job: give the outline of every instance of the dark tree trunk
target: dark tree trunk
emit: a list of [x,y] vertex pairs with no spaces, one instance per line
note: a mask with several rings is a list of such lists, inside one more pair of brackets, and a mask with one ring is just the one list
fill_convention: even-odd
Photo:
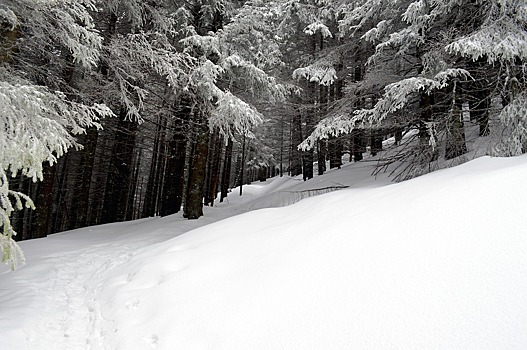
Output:
[[235,176],[234,185],[235,187],[240,186],[241,186],[241,170],[242,156],[239,152],[241,151],[237,150],[235,168]]
[[354,130],[351,132],[350,143],[350,158],[352,157],[354,162],[362,161],[363,157],[363,153],[365,152],[364,131],[360,130]]
[[292,118],[291,129],[292,133],[291,154],[291,176],[296,176],[302,174],[302,154],[300,150],[298,150],[298,145],[303,141],[302,136],[302,119],[300,114],[297,111]]
[[471,120],[475,120],[479,125],[479,136],[485,136],[489,135],[489,120],[490,98],[491,92],[489,88],[483,87],[479,88],[475,89],[472,95],[472,99],[469,103],[470,109],[470,114]]
[[165,145],[164,144],[164,137],[166,130],[166,117],[160,116],[157,123],[153,149],[152,159],[146,188],[143,210],[143,217],[154,217],[157,213],[157,207],[159,194],[160,180],[162,174],[164,158],[163,158]]
[[129,190],[126,206],[126,215],[125,220],[131,220],[135,219],[134,213],[135,205],[136,201],[135,200],[138,183],[140,166],[142,156],[140,155],[142,154],[141,150],[137,151],[136,149],[136,153],[135,159],[133,163],[132,173]]
[[[308,83],[307,90],[309,95],[307,98],[307,105],[305,109],[305,129],[301,136],[301,142],[306,138],[311,135],[314,130],[315,115],[315,111],[314,107],[316,103],[316,88],[315,83]],[[311,148],[307,150],[302,152],[302,165],[303,181],[313,178],[314,174],[313,166],[314,160],[314,150],[315,149]]]
[[219,175],[220,168],[222,145],[223,141],[217,130],[212,134],[209,144],[209,155],[208,157],[209,161],[209,165],[207,169],[207,178],[204,204],[208,206],[213,206],[217,193],[219,179],[220,173]]
[[491,101],[491,84],[489,81],[489,73],[487,63],[483,58],[476,61],[470,61],[467,63],[469,71],[475,79],[462,85],[466,87],[466,95],[469,103],[470,115],[470,119],[477,122],[479,125],[479,136],[487,136],[489,133],[489,112]]
[[427,124],[433,121],[433,112],[432,107],[435,103],[434,95],[423,93],[421,93],[420,98],[420,111],[421,109],[419,124],[419,133],[418,133],[420,149],[420,153],[423,158],[423,162],[429,162],[433,161],[437,159],[437,151],[432,149],[431,145],[430,147],[431,136],[429,132]]
[[383,142],[382,135],[382,130],[378,129],[371,129],[370,140],[370,152],[372,156],[376,156],[378,152],[382,151],[382,140]]
[[197,132],[192,160],[190,166],[189,178],[187,186],[187,192],[186,201],[184,209],[184,217],[191,219],[197,219],[203,215],[204,184],[206,180],[206,173],[208,149],[209,137],[209,132],[206,118],[201,111],[197,114],[196,127],[196,132]]
[[240,197],[243,193],[244,178],[245,172],[245,164],[247,148],[248,148],[246,144],[247,142],[245,134],[243,137],[241,158],[240,156],[239,161],[239,185],[240,189],[239,193]]
[[126,220],[126,207],[129,195],[130,184],[132,179],[132,165],[134,157],[134,151],[137,123],[125,119],[125,112],[123,108],[120,117],[121,117],[115,137],[115,143],[113,147],[108,174],[102,217],[102,223],[107,223]]
[[285,125],[283,116],[280,121],[280,162],[279,171],[280,177],[282,177],[284,172],[284,125],[284,123]]
[[[27,220],[29,217],[29,213],[34,211],[30,209],[25,208],[22,210],[13,212],[11,219],[11,224],[13,228],[17,233],[17,235],[13,237],[16,241],[26,240],[31,238],[28,234],[29,230],[27,229],[31,223]],[[23,193],[30,194],[33,183],[30,179],[20,174],[16,179],[12,179],[10,182],[10,188]]]
[[400,145],[401,142],[403,137],[403,129],[399,127],[396,127],[394,131],[395,145]]
[[314,152],[313,148],[303,152],[302,159],[302,166],[303,180],[305,181],[309,179],[313,178],[313,166]]
[[35,231],[31,238],[40,238],[45,237],[52,232],[51,231],[53,199],[53,189],[55,181],[56,170],[56,166],[51,166],[45,163],[43,171],[43,180],[39,186],[38,197],[35,204],[37,209],[36,210],[37,217]]
[[75,224],[76,227],[82,227],[86,226],[90,203],[90,190],[93,171],[98,134],[97,129],[88,129],[85,139],[84,148],[82,151],[81,166],[80,168],[81,174],[79,181],[79,193],[77,197],[77,221]]
[[73,181],[69,180],[73,174],[72,168],[77,170],[80,166],[77,162],[78,155],[72,152],[68,152],[64,157],[60,158],[56,166],[57,167],[56,184],[54,191],[53,204],[54,202],[53,215],[52,232],[60,232],[73,227],[71,217],[71,213],[72,207],[71,202],[76,199],[72,197],[77,194],[77,190],[72,185]]
[[[318,171],[318,175],[322,175],[326,170],[327,143],[327,140],[318,140],[317,145],[317,151]],[[319,112],[319,119],[323,119],[327,112],[328,98],[329,90],[327,86],[320,85],[319,90],[319,103],[320,107]],[[323,38],[321,38],[321,49],[323,45]]]
[[467,152],[464,130],[464,124],[462,118],[462,105],[458,95],[456,97],[456,88],[454,88],[453,96],[454,100],[452,104],[452,108],[450,113],[447,133],[447,137],[445,149],[445,159],[452,159],[458,157]]
[[177,129],[174,133],[168,145],[168,156],[166,168],[165,181],[161,204],[161,215],[164,216],[179,212],[182,204],[184,181],[184,171],[187,141],[181,129]]
[[268,170],[268,168],[266,167],[260,167],[258,170],[258,180],[261,182],[265,182],[267,178]]
[[328,149],[330,164],[330,169],[336,168],[340,168],[342,165],[342,152],[343,148],[342,145],[342,141],[340,137],[331,137],[328,141]]
[[223,167],[221,186],[220,202],[223,202],[223,199],[227,197],[229,188],[232,162],[233,140],[229,138],[226,148]]
[[327,145],[327,141],[325,140],[318,140],[317,143],[317,151],[318,171],[318,175],[323,175],[326,170],[326,161]]

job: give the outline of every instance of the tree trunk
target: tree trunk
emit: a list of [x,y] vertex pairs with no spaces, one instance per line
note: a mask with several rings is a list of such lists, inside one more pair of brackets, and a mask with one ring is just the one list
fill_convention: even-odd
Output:
[[126,220],[126,207],[129,195],[130,184],[132,179],[132,166],[134,155],[135,138],[137,129],[137,123],[125,119],[126,111],[122,108],[120,118],[111,157],[105,194],[102,217],[102,222],[107,223]]
[[432,107],[435,102],[434,96],[426,93],[421,93],[420,98],[420,108],[421,110],[419,124],[419,133],[418,133],[420,149],[420,154],[423,158],[423,163],[428,163],[433,161],[437,159],[437,151],[430,146],[431,136],[428,129],[428,125],[433,119],[433,114]]
[[243,139],[242,148],[242,152],[241,157],[239,161],[239,185],[240,189],[239,193],[240,197],[243,193],[243,188],[244,180],[245,168],[246,148],[246,137],[244,134]]
[[166,117],[160,116],[157,123],[153,148],[152,157],[148,179],[146,187],[143,211],[143,217],[154,217],[157,213],[157,206],[159,194],[160,181],[160,177],[162,173],[164,160],[163,158],[165,145],[164,144],[164,137],[166,130]]
[[209,144],[209,155],[208,157],[209,161],[209,165],[207,171],[207,177],[204,204],[208,206],[213,206],[217,194],[217,190],[219,179],[219,175],[221,156],[221,152],[222,148],[221,145],[223,141],[219,134],[217,130],[212,134]]
[[303,141],[302,136],[302,119],[300,113],[295,112],[292,118],[291,129],[292,138],[291,149],[291,176],[296,176],[302,173],[302,155],[297,146]]
[[331,137],[328,141],[328,149],[330,164],[330,169],[337,168],[341,169],[340,168],[342,165],[342,140],[338,137]]
[[280,120],[280,164],[279,169],[280,177],[283,177],[284,169],[284,123],[285,125],[283,116]]
[[[307,105],[305,108],[305,124],[306,126],[302,136],[301,142],[310,135],[314,130],[315,122],[316,87],[314,83],[309,82],[307,86],[308,96],[307,101]],[[314,148],[310,148],[310,149],[302,152],[302,165],[303,181],[313,178],[314,174],[313,166],[314,160]]]
[[97,129],[88,129],[85,139],[84,148],[82,151],[81,168],[82,173],[79,182],[79,192],[77,198],[77,221],[75,224],[76,227],[83,227],[87,225],[87,219],[90,203],[90,189],[95,157],[95,151],[97,143],[98,133]]
[[174,133],[168,145],[168,158],[166,168],[165,183],[161,203],[161,217],[179,212],[182,204],[185,160],[187,139],[186,139],[182,129],[178,128]]
[[382,151],[382,131],[379,129],[371,129],[370,140],[370,152],[372,156],[376,156],[378,152]]
[[[328,140],[321,140],[321,139],[317,141],[317,151],[318,171],[318,175],[322,175],[326,170],[327,141]],[[328,97],[329,90],[328,87],[321,85],[319,88],[319,106],[320,104],[319,113],[319,120],[323,119],[327,113]],[[323,44],[323,38],[321,38],[321,48]]]
[[327,141],[325,140],[318,140],[317,143],[317,151],[318,171],[318,175],[323,175],[326,170],[326,161],[327,145]]
[[473,93],[472,99],[469,103],[470,109],[470,114],[471,120],[475,120],[479,125],[479,136],[485,136],[489,135],[489,120],[490,98],[491,93],[490,89],[486,88],[478,87]]
[[211,198],[212,200],[210,204],[213,207],[214,201],[217,197],[218,193],[218,188],[221,182],[221,170],[222,150],[222,146],[224,142],[223,138],[221,136],[217,138],[216,147],[216,156],[213,162],[213,169],[212,176],[213,174],[211,190],[212,188]]
[[203,215],[204,184],[206,180],[206,173],[209,137],[209,132],[206,117],[202,111],[198,111],[198,120],[196,120],[196,134],[195,147],[192,160],[190,166],[189,180],[188,180],[186,201],[184,209],[184,217],[191,219],[197,219]]
[[223,199],[227,197],[229,188],[232,162],[233,140],[229,138],[226,148],[222,175],[221,188],[220,202],[223,202]]
[[464,130],[464,125],[462,117],[462,105],[460,100],[457,95],[456,91],[456,87],[454,87],[452,108],[449,116],[445,154],[445,159],[452,159],[458,157],[467,152]]
[[352,157],[354,162],[357,162],[362,160],[363,158],[363,154],[365,150],[364,141],[364,131],[360,130],[353,130],[351,134],[350,143],[350,158]]
[[56,166],[51,166],[45,163],[43,173],[43,180],[39,186],[38,197],[36,203],[36,211],[37,217],[35,231],[31,238],[41,238],[46,236],[51,233],[53,198],[53,189],[55,181],[56,170]]

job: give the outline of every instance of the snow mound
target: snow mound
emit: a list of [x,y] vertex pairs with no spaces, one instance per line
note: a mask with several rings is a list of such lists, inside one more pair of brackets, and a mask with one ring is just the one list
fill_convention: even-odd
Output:
[[104,347],[110,349],[464,349],[526,349],[527,344],[527,220],[524,203],[527,196],[527,157],[496,159],[484,157],[458,167],[441,171],[405,182],[381,187],[347,189],[304,200],[292,206],[254,211],[215,223],[147,248],[107,273],[97,296],[104,321],[101,326]]

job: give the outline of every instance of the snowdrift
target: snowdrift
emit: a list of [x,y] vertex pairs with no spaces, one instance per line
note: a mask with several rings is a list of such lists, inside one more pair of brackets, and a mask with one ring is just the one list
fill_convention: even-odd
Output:
[[[245,199],[234,192],[226,203],[208,211],[208,219],[189,222],[175,217],[93,227],[23,244],[30,264],[14,274],[4,273],[0,279],[0,297],[0,326],[3,343],[15,349],[277,349],[527,349],[527,217],[524,203],[527,196],[527,156],[502,159],[485,157],[457,167],[440,171],[398,184],[368,182],[365,171],[354,170],[355,164],[306,182],[278,179],[248,187]],[[203,224],[235,214],[250,205],[281,206],[284,199],[276,192],[328,186],[333,183],[361,186],[306,199],[287,207],[263,209],[231,217],[208,225]],[[280,203],[272,203],[272,198],[280,198]],[[13,296],[24,297],[25,304]],[[35,315],[40,308],[46,312]]]
[[527,157],[515,159],[479,159],[457,168],[442,171],[407,182],[378,188],[346,190],[308,199],[287,208],[261,210],[228,219],[187,233],[136,256],[106,281],[101,298],[104,319],[111,320],[107,341],[110,348],[138,349],[156,346],[161,349],[391,349],[525,349],[527,345],[527,223],[524,204],[527,194]]

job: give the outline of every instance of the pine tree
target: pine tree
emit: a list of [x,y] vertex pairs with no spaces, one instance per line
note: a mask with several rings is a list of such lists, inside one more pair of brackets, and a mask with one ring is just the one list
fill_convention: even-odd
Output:
[[[437,158],[437,147],[444,148],[446,158],[454,158],[466,152],[461,109],[465,103],[476,108],[470,113],[480,120],[481,135],[488,129],[489,107],[493,96],[513,96],[513,102],[526,88],[519,72],[525,64],[526,24],[524,7],[519,1],[473,1],[469,2],[420,0],[387,2],[377,1],[363,1],[341,5],[341,31],[355,35],[356,39],[374,43],[375,51],[368,59],[366,75],[358,90],[348,91],[348,101],[352,101],[368,90],[374,92],[384,88],[382,96],[372,96],[374,104],[370,107],[350,108],[355,103],[348,103],[320,123],[312,134],[303,144],[303,148],[313,147],[318,139],[362,129],[381,130],[386,128],[394,130],[419,128],[421,151],[408,151],[407,156],[425,164]],[[507,137],[500,146],[502,151],[516,147],[515,155],[521,151],[522,147],[513,146],[524,142],[519,128],[510,128],[507,132],[497,131]],[[510,111],[503,107],[500,119],[505,120]],[[521,119],[515,118],[514,125],[521,125]],[[420,108],[425,110],[420,113],[409,112]],[[515,110],[524,108],[515,103]],[[520,82],[511,85],[509,81]]]

